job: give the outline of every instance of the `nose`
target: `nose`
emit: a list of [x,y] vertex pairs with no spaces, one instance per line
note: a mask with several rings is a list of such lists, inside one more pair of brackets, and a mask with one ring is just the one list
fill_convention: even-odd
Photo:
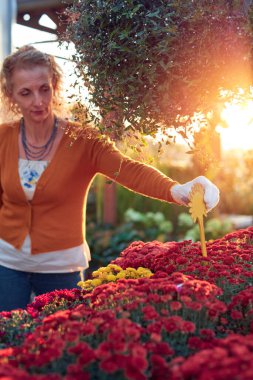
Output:
[[39,93],[35,93],[34,96],[33,100],[33,104],[36,106],[41,106],[43,102],[42,99],[41,95]]

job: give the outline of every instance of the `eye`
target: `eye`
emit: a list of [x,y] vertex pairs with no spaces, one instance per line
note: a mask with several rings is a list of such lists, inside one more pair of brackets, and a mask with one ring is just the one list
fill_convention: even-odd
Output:
[[46,92],[50,90],[49,86],[43,86],[42,91]]
[[29,95],[30,92],[27,90],[23,91],[20,93],[21,96],[25,96]]

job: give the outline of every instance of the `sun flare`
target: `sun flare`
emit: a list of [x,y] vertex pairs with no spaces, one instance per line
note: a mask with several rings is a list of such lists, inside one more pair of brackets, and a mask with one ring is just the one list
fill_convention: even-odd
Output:
[[241,88],[240,91],[234,98],[232,98],[229,102],[225,103],[225,106],[221,113],[221,118],[224,123],[226,127],[217,126],[217,130],[220,134],[222,143],[222,148],[225,150],[235,149],[238,150],[248,150],[253,149],[253,99],[246,96],[243,90]]

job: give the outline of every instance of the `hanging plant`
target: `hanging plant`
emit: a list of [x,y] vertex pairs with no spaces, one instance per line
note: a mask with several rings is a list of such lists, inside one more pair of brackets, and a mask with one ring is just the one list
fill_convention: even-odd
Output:
[[[93,121],[99,125],[101,118],[109,114],[111,131],[121,135],[124,130],[131,129],[145,134],[154,135],[160,128],[164,131],[173,126],[185,139],[193,129],[192,120],[199,114],[214,110],[219,99],[220,88],[231,88],[248,85],[250,74],[250,55],[252,38],[248,20],[248,13],[245,13],[240,1],[217,0],[213,1],[197,0],[179,0],[175,1],[157,0],[74,0],[73,4],[67,11],[68,23],[66,33],[61,39],[74,43],[77,53],[73,58],[76,63],[78,74],[88,88],[91,98],[89,113]],[[208,121],[201,124],[206,125]]]

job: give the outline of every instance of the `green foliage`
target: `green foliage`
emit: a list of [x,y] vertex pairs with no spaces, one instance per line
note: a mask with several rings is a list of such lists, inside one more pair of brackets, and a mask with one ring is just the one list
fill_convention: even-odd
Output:
[[36,326],[36,322],[26,310],[19,309],[12,311],[12,318],[7,317],[6,319],[3,315],[0,315],[1,332],[0,333],[1,342],[0,343],[0,349],[11,343],[13,345],[17,345],[21,344],[25,336],[32,331],[33,331]]
[[169,240],[173,227],[172,221],[166,220],[165,215],[160,212],[152,212],[142,213],[129,208],[125,213],[124,222],[117,227],[115,227],[108,225],[96,225],[93,223],[88,224],[87,229],[87,240],[91,250],[92,256],[91,269],[96,268],[101,266],[105,266],[119,255],[121,251],[125,249],[131,242],[140,240],[148,242],[146,241],[158,240],[162,242]]
[[161,0],[75,0],[66,13],[69,19],[66,35],[61,39],[75,43],[77,53],[73,58],[77,64],[79,75],[87,86],[91,94],[90,116],[102,129],[97,111],[103,116],[112,111],[118,112],[111,129],[121,135],[122,129],[134,129],[149,134],[155,133],[159,127],[184,127],[177,130],[183,137],[187,137],[185,126],[191,125],[193,113],[216,109],[220,88],[232,88],[248,84],[252,35],[247,16],[242,10],[241,2],[236,0],[215,0],[211,1],[201,0],[177,0],[173,1]]
[[129,223],[133,223],[137,229],[144,229],[146,234],[152,239],[152,234],[156,239],[159,235],[161,239],[165,233],[164,237],[173,230],[173,226],[171,222],[165,219],[165,216],[160,212],[152,213],[154,212],[148,212],[145,214],[136,211],[131,208],[126,211],[125,216],[125,221]]
[[[223,220],[216,218],[209,218],[205,223],[205,234],[206,240],[212,240],[217,239],[222,237],[229,232],[233,231],[233,226],[232,222],[228,219]],[[200,237],[198,224],[193,223],[191,216],[187,213],[184,212],[179,215],[178,220],[178,237],[184,239],[195,241],[199,241]]]

